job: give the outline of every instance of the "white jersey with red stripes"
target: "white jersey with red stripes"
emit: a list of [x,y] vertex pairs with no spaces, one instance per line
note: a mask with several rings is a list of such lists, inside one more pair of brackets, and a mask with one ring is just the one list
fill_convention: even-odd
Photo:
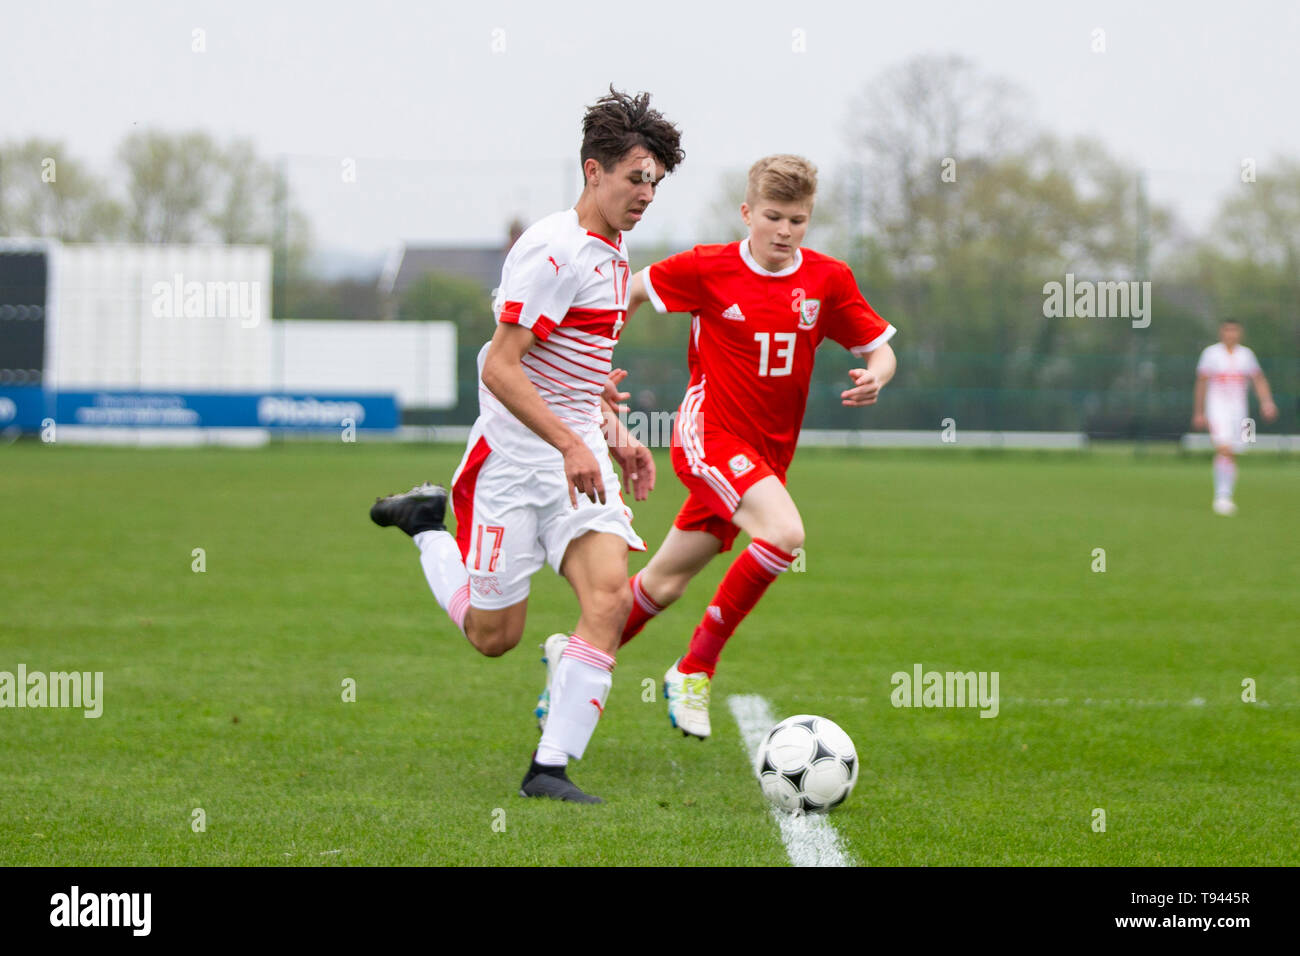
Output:
[[1197,374],[1206,377],[1206,404],[1207,414],[1214,409],[1238,411],[1244,416],[1247,406],[1247,390],[1249,381],[1261,370],[1253,350],[1243,345],[1237,345],[1230,351],[1221,341],[1204,349],[1197,364]]
[[[626,317],[629,276],[628,256],[621,232],[614,243],[580,226],[575,209],[567,209],[540,220],[521,235],[507,256],[493,304],[497,322],[517,324],[531,330],[537,339],[521,361],[526,374],[552,412],[581,436],[599,435],[602,422],[600,396],[612,366],[612,352]],[[520,464],[554,466],[562,462],[562,455],[509,412],[481,383],[482,352],[479,383],[481,430],[492,450]]]

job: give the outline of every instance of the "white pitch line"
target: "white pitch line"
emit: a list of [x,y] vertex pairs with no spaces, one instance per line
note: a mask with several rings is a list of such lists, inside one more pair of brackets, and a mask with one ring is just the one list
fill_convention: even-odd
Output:
[[[1200,708],[1222,704],[1226,706],[1240,706],[1236,701],[1212,703],[1199,696],[1184,700],[1122,698],[1072,698],[1066,697],[1048,698],[1000,697],[1001,704],[1054,707],[1087,706],[1149,708],[1177,708],[1181,707]],[[1300,703],[1288,702],[1276,704],[1261,700],[1246,705],[1263,709],[1300,709]],[[845,696],[836,696],[828,699],[856,704],[867,704],[872,702],[872,698]]]
[[[780,829],[783,841],[793,866],[845,867],[855,865],[842,845],[838,833],[825,814],[795,815],[772,807],[771,812]],[[776,722],[767,700],[757,695],[733,695],[728,698],[729,707],[738,725],[751,770],[759,744]]]
[[[1197,696],[1186,700],[1143,699],[1127,698],[1004,698],[1003,703],[1032,705],[1033,706],[1108,706],[1141,708],[1182,707],[1201,708],[1206,707],[1208,702],[1205,698]],[[1271,704],[1267,701],[1260,700],[1246,705],[1266,709],[1274,707],[1285,709],[1296,708],[1294,703]],[[1232,701],[1227,706],[1239,706],[1238,702]]]

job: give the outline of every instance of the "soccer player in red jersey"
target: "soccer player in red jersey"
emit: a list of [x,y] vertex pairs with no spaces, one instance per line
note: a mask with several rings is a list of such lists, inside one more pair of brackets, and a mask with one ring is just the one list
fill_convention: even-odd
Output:
[[802,156],[778,155],[762,158],[751,168],[741,214],[750,231],[747,239],[724,245],[699,245],[648,267],[634,276],[628,314],[648,299],[659,312],[690,312],[693,318],[689,345],[690,385],[678,412],[672,439],[672,464],[690,493],[664,541],[645,568],[630,580],[634,604],[620,640],[625,644],[652,618],[683,594],[689,581],[721,551],[730,550],[739,531],[748,533],[751,543],[735,558],[693,635],[686,654],[668,669],[664,681],[671,725],[702,739],[709,735],[709,684],[724,645],[778,575],[787,570],[806,537],[800,514],[784,483],[803,419],[817,346],[828,337],[865,360],[865,367],[850,370],[852,386],[841,393],[843,406],[871,406],[895,372],[896,359],[888,342],[896,330],[868,305],[846,263],[801,246],[816,197],[816,168]]

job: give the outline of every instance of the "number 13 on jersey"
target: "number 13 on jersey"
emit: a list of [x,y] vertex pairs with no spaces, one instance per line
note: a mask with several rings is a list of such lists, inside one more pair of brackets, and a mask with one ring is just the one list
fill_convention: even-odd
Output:
[[[789,376],[792,371],[797,334],[792,332],[778,332],[774,333],[755,333],[754,338],[759,344],[760,350],[758,376],[763,377]],[[769,365],[769,358],[776,360],[773,364]],[[785,364],[774,364],[783,360]]]

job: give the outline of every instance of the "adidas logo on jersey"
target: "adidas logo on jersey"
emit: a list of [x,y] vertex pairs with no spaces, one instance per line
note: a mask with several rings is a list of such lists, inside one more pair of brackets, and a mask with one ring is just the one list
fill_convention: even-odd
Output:
[[745,321],[745,316],[737,304],[733,304],[722,313],[723,318],[736,321]]

